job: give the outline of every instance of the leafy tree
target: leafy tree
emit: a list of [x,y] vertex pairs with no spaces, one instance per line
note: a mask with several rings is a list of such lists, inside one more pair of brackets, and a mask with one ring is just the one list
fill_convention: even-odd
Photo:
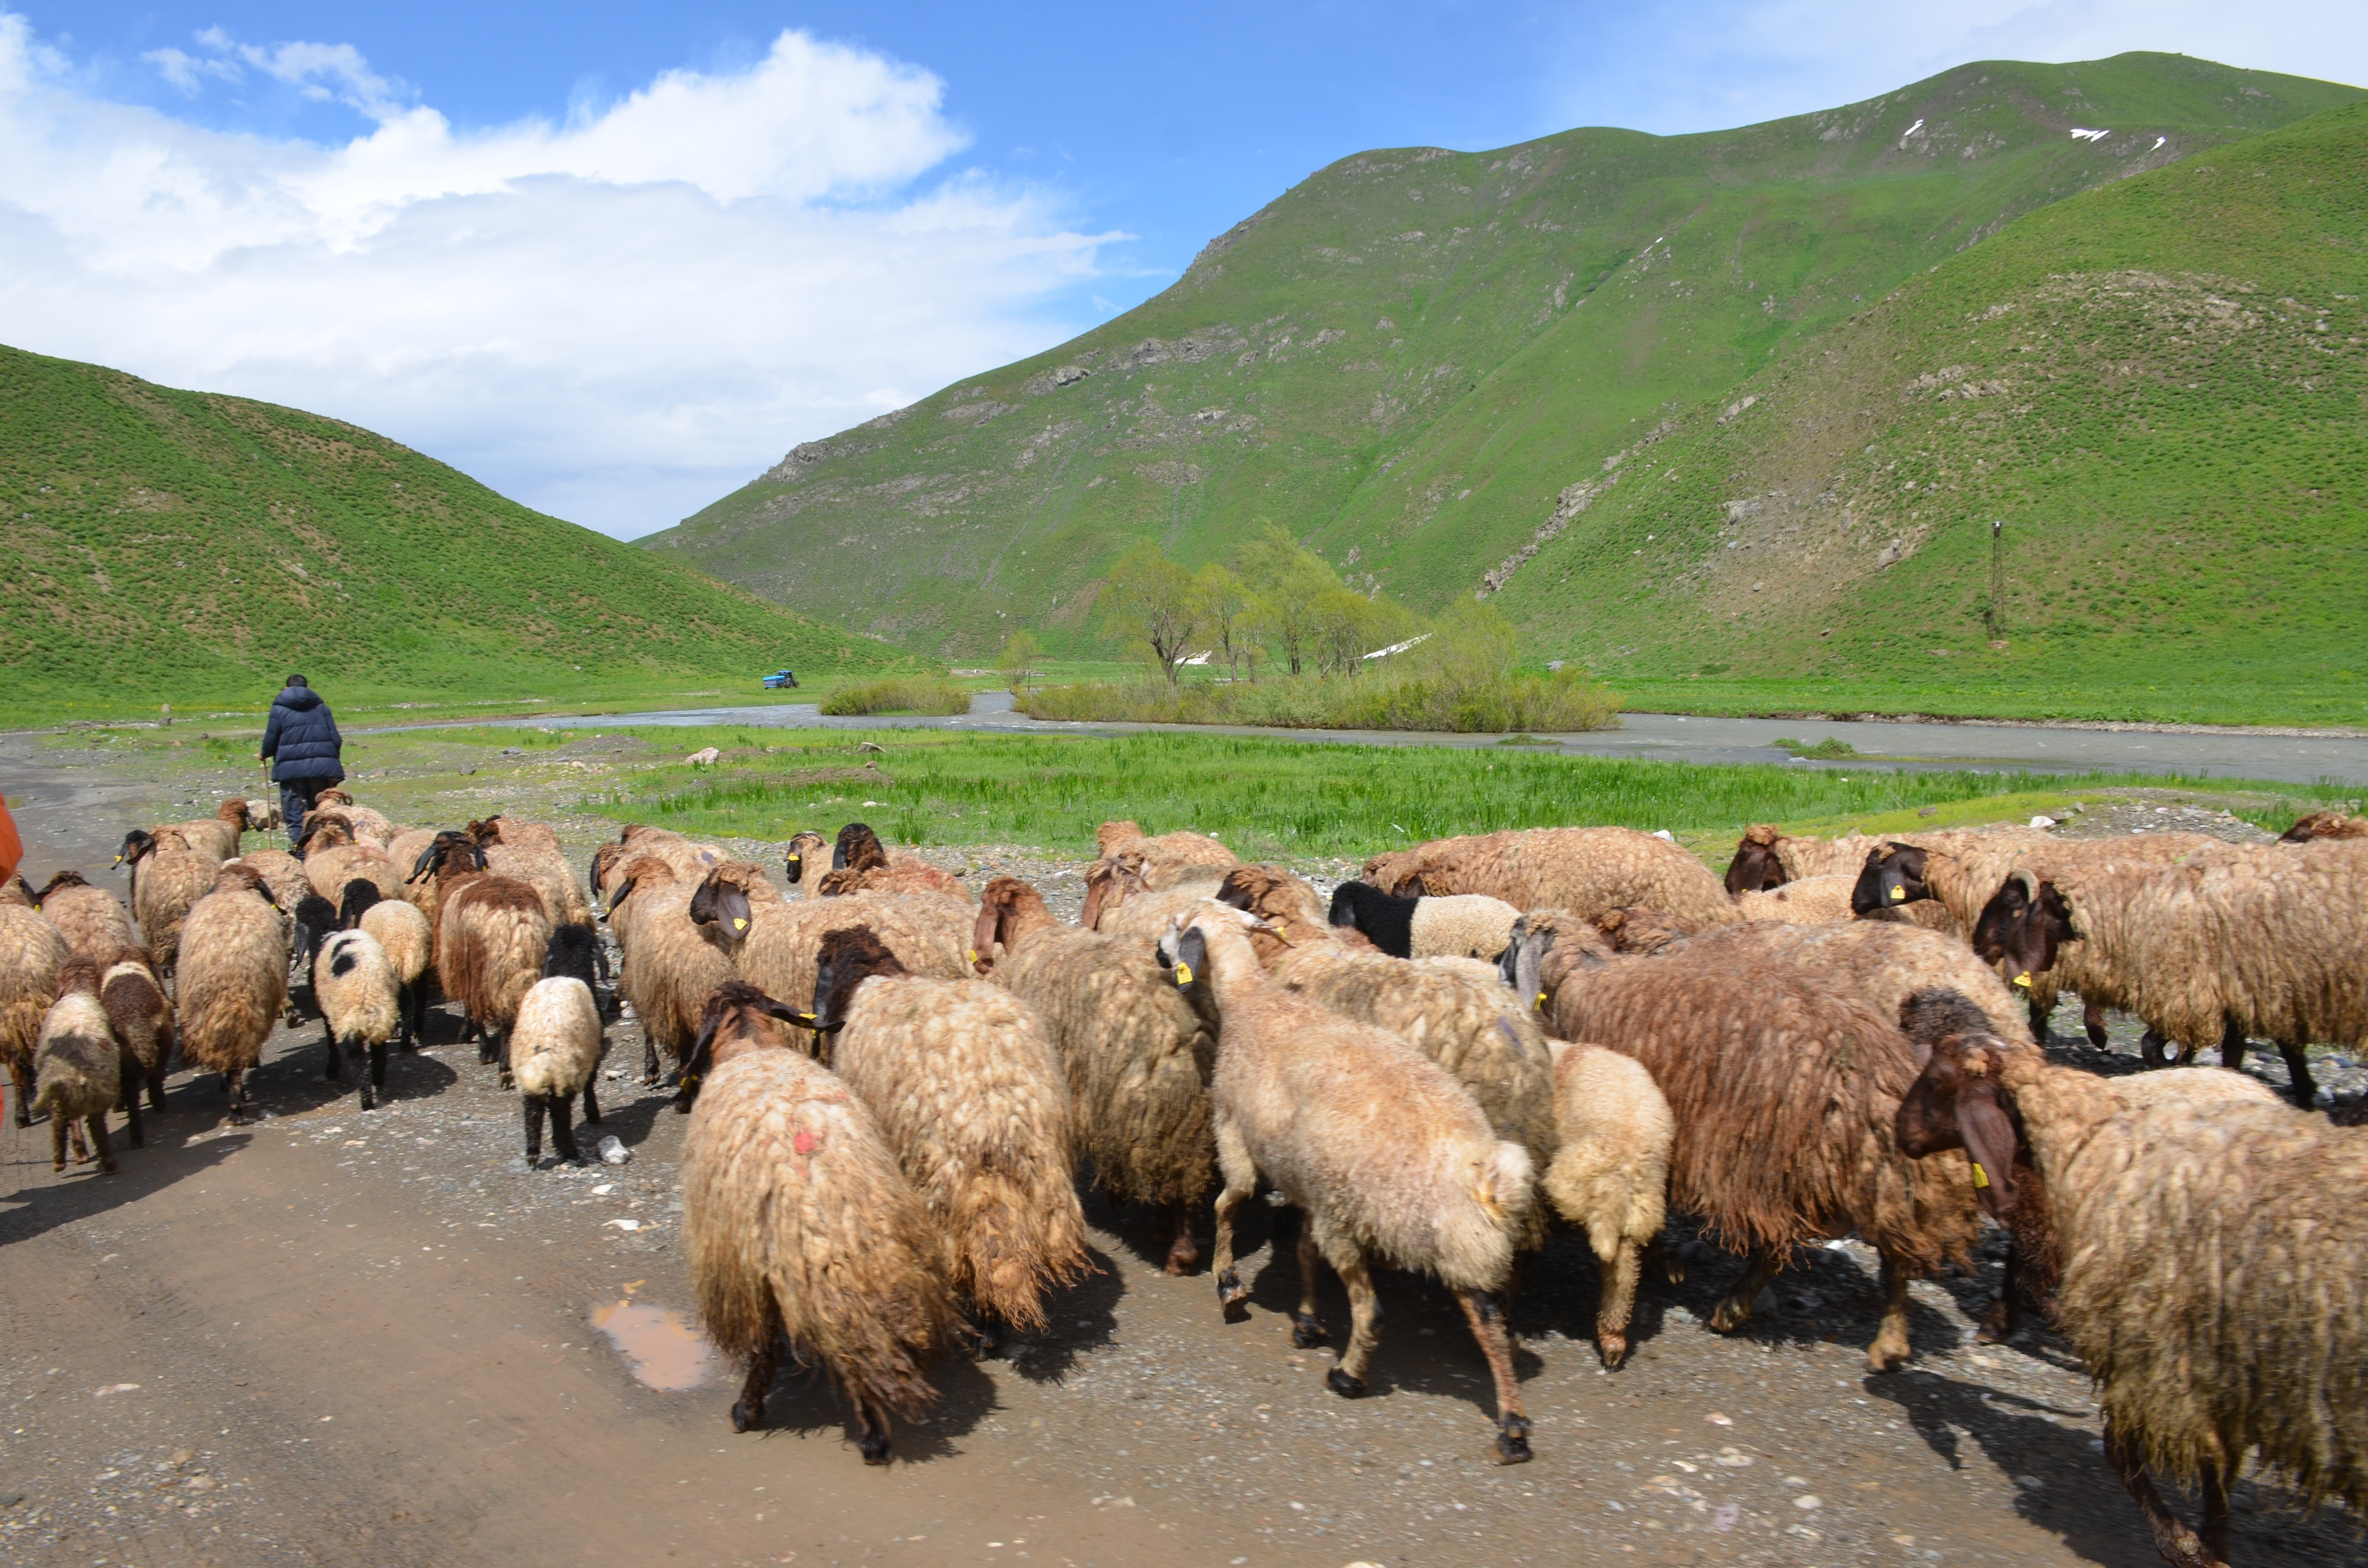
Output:
[[1295,676],[1318,659],[1321,638],[1316,605],[1329,592],[1342,590],[1338,575],[1326,562],[1297,542],[1285,529],[1269,522],[1239,548],[1235,568],[1251,594],[1253,623]]
[[1255,680],[1255,645],[1249,634],[1254,616],[1253,599],[1242,579],[1220,562],[1206,563],[1194,577],[1201,600],[1201,610],[1217,652],[1224,658],[1230,676],[1238,679],[1243,662],[1250,663],[1251,679]]
[[998,660],[998,670],[1006,681],[1007,688],[1015,696],[1023,695],[1030,679],[1040,673],[1032,667],[1041,652],[1038,641],[1025,629],[1013,633],[1007,642]]
[[1111,568],[1104,598],[1106,624],[1138,650],[1150,653],[1171,686],[1178,682],[1178,667],[1201,619],[1201,594],[1190,572],[1167,558],[1154,540],[1143,540],[1129,549]]

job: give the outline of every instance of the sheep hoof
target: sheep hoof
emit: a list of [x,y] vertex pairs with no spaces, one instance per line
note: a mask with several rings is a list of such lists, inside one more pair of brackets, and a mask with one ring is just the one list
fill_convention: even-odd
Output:
[[730,1419],[734,1434],[744,1434],[762,1420],[763,1412],[761,1403],[752,1405],[748,1401],[735,1401],[731,1409]]
[[1219,1300],[1224,1321],[1231,1323],[1247,1321],[1248,1314],[1247,1305],[1248,1290],[1243,1286],[1235,1270],[1229,1268],[1220,1274],[1216,1282]]
[[1624,1336],[1614,1335],[1603,1334],[1599,1335],[1599,1351],[1605,1369],[1616,1369],[1623,1361],[1628,1346]]
[[1325,1333],[1320,1320],[1313,1315],[1294,1312],[1292,1338],[1295,1347],[1305,1349],[1318,1346],[1324,1342]]
[[1164,1266],[1166,1273],[1172,1277],[1186,1277],[1192,1271],[1199,1260],[1199,1250],[1190,1233],[1178,1236],[1169,1249]]
[[1716,1332],[1726,1333],[1741,1327],[1749,1321],[1752,1313],[1751,1302],[1737,1296],[1729,1296],[1719,1301],[1709,1319],[1709,1325]]
[[1366,1391],[1364,1382],[1360,1378],[1346,1373],[1341,1368],[1334,1367],[1326,1372],[1326,1382],[1336,1393],[1350,1399],[1361,1397]]
[[1896,1366],[1908,1358],[1910,1352],[1905,1346],[1889,1346],[1879,1339],[1868,1351],[1868,1365],[1870,1372],[1884,1373],[1893,1370]]
[[1534,1456],[1528,1441],[1529,1425],[1523,1417],[1505,1417],[1500,1424],[1501,1429],[1495,1444],[1499,1464],[1509,1465],[1529,1462]]
[[890,1462],[890,1442],[884,1435],[865,1434],[859,1437],[858,1445],[863,1462],[869,1465],[884,1466]]

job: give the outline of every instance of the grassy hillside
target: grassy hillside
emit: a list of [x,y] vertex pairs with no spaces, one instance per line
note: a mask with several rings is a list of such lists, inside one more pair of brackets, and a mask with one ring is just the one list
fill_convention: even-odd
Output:
[[803,674],[879,669],[904,661],[896,649],[814,621],[679,564],[518,506],[444,465],[351,425],[247,400],[169,390],[106,369],[0,349],[0,722],[266,702],[290,667],[301,667],[341,706],[404,700],[442,704],[541,699],[576,704],[706,689],[752,697],[759,675],[788,662]]
[[1736,390],[1736,398],[1677,416],[1657,443],[1595,471],[1596,498],[1513,575],[1497,600],[1545,652],[1581,659],[1641,701],[1729,708],[1808,707],[2368,723],[2361,627],[2368,625],[2368,106],[2354,105],[2053,206],[1923,275]]
[[[1286,524],[1349,575],[1428,609],[1473,590],[1532,541],[1572,486],[1681,410],[1718,398],[1925,270],[2058,200],[2359,97],[2356,90],[2157,54],[2074,65],[1972,64],[1866,104],[1736,131],[1676,138],[1588,129],[1486,154],[1413,149],[1360,154],[1321,171],[1213,243],[1176,287],[1084,337],[789,455],[777,468],[648,544],[814,613],[866,607],[865,629],[950,656],[976,657],[1024,623],[1063,652],[1090,644],[1093,585],[1124,545],[1148,534],[1188,561],[1220,556],[1263,518]],[[1572,642],[1531,567],[1516,602],[1540,647]]]

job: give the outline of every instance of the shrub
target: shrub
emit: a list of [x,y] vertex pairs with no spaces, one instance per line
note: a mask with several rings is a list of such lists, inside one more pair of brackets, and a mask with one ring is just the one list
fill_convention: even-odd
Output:
[[820,713],[830,716],[852,716],[876,714],[958,715],[969,712],[972,698],[968,690],[939,676],[895,676],[843,688],[820,703]]

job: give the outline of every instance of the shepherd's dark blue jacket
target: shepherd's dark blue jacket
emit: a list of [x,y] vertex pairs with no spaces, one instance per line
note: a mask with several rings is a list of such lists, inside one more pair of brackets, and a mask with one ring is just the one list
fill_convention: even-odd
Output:
[[274,782],[305,779],[337,780],[344,777],[340,757],[342,741],[331,710],[318,693],[308,687],[285,687],[275,699],[258,755],[275,762],[271,776]]

